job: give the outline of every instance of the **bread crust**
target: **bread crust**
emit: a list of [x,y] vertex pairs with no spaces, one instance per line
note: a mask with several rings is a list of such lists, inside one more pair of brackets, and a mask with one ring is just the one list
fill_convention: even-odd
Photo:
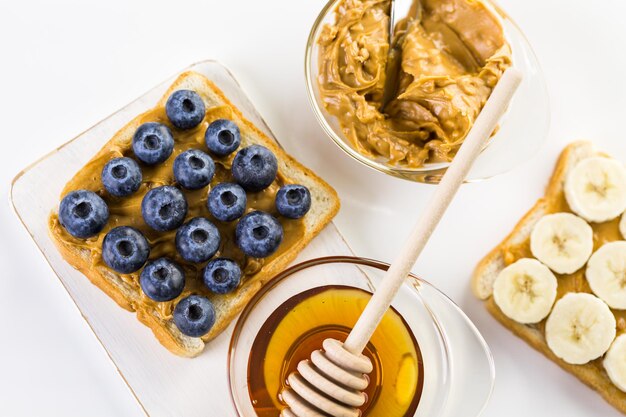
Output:
[[[247,278],[243,284],[237,289],[236,296],[228,300],[228,305],[219,307],[219,313],[215,324],[208,334],[200,338],[192,338],[181,334],[171,320],[162,320],[156,308],[144,309],[135,309],[138,299],[137,288],[127,284],[122,277],[106,267],[95,265],[91,252],[59,238],[53,231],[55,224],[55,212],[50,217],[50,236],[65,260],[82,273],[121,307],[136,314],[139,321],[150,328],[160,343],[173,353],[186,357],[192,357],[201,353],[206,343],[220,334],[240,312],[248,302],[270,278],[286,268],[303,248],[329,223],[339,210],[340,204],[336,191],[314,173],[290,156],[251,122],[246,119],[240,110],[235,107],[215,84],[202,75],[190,71],[180,75],[154,107],[164,106],[171,92],[183,88],[190,88],[205,96],[211,96],[211,100],[220,104],[229,106],[241,130],[246,132],[251,142],[261,144],[271,150],[278,159],[280,173],[291,182],[299,183],[308,187],[311,192],[314,206],[304,219],[305,230],[304,235],[278,256],[264,265],[259,272]],[[113,144],[128,143],[139,124],[140,114],[116,133],[113,137],[94,157],[92,161],[101,157],[107,153]]]
[[545,196],[536,203],[517,224],[509,235],[484,258],[479,262],[472,276],[472,291],[477,298],[483,300],[488,311],[497,321],[538,351],[591,388],[595,390],[608,402],[621,412],[626,414],[626,394],[617,388],[611,381],[601,365],[602,357],[583,365],[572,365],[557,357],[549,348],[542,330],[532,325],[526,325],[518,323],[504,315],[493,299],[491,292],[492,286],[496,276],[509,262],[505,258],[504,248],[527,241],[536,222],[545,215],[550,213],[551,207],[562,193],[565,181],[570,169],[583,159],[597,155],[605,155],[595,150],[591,143],[584,141],[572,143],[566,147],[559,158],[545,192]]

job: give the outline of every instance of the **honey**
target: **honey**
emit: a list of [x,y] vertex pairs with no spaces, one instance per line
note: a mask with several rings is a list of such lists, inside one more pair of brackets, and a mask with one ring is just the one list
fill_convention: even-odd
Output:
[[[294,371],[301,360],[308,359],[313,351],[321,348],[323,340],[330,338],[344,341],[371,297],[370,293],[356,288],[341,286],[326,286],[308,290],[289,299],[276,309],[262,326],[253,343],[248,364],[248,387],[253,406],[259,417],[277,417],[285,406],[280,399],[280,392],[288,386],[286,381],[289,374]],[[364,417],[409,417],[415,414],[423,388],[423,364],[420,349],[408,325],[396,310],[392,308],[386,314],[364,351],[373,364],[373,371],[369,374],[370,382],[366,391],[367,401],[360,409]]]

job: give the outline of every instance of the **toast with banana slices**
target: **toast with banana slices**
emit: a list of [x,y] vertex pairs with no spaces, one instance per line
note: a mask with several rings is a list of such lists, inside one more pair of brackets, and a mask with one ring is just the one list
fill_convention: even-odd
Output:
[[598,151],[590,142],[575,142],[564,148],[544,194],[515,227],[512,232],[479,263],[472,276],[472,289],[477,298],[483,300],[488,311],[503,325],[538,351],[596,391],[622,413],[626,412],[626,288],[623,283],[626,272],[626,214],[626,171],[623,164]]

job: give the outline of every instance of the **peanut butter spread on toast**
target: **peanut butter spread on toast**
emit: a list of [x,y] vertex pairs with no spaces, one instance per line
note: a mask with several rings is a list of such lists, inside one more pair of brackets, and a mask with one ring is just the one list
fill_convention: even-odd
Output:
[[462,143],[503,72],[511,65],[511,52],[499,20],[480,0],[419,0],[422,11],[420,19],[408,24],[406,19],[397,24],[397,43],[401,51],[397,77],[397,92],[385,108],[381,109],[390,44],[388,31],[390,7],[390,0],[344,0],[337,6],[334,24],[325,25],[319,39],[319,70],[318,81],[321,98],[327,111],[337,118],[344,134],[360,154],[379,159],[390,165],[414,168],[422,166],[426,163],[450,161]]
[[[557,301],[566,294],[572,292],[583,292],[593,294],[589,285],[585,277],[585,266],[572,274],[560,274],[554,273],[557,278],[558,285],[557,290]],[[603,223],[589,223],[593,230],[594,252],[607,243],[616,241],[623,240],[619,228],[619,218]],[[503,246],[502,251],[505,264],[509,265],[523,258],[534,258],[530,248],[530,239],[527,239],[523,242],[516,245],[510,245]],[[549,204],[548,214],[565,212],[569,213],[573,213],[567,202],[563,191],[560,191],[558,197],[550,199]],[[626,331],[626,310],[619,310],[611,309],[617,321],[617,333],[618,335]],[[539,330],[545,335],[545,324],[547,319],[543,319],[540,323],[528,325]],[[589,363],[598,368],[600,372],[605,372],[602,363],[603,356]],[[493,296],[490,301],[493,302]]]
[[[89,251],[94,268],[108,268],[102,258],[102,241],[109,231],[118,226],[132,226],[142,231],[151,246],[150,259],[165,257],[172,259],[184,269],[186,278],[185,289],[179,297],[171,301],[157,302],[150,299],[141,290],[139,284],[140,271],[126,275],[119,274],[124,282],[136,295],[125,308],[151,315],[148,310],[156,309],[161,320],[170,320],[175,306],[179,300],[191,294],[199,294],[207,297],[214,302],[219,298],[237,297],[235,292],[223,295],[214,294],[206,288],[202,282],[201,272],[204,265],[186,262],[178,253],[175,246],[176,230],[165,232],[154,231],[145,223],[141,213],[141,202],[147,191],[156,187],[175,184],[173,165],[176,156],[190,148],[205,149],[204,134],[209,124],[218,119],[234,119],[233,109],[226,105],[206,109],[206,116],[201,124],[191,130],[178,130],[169,122],[163,106],[154,108],[140,116],[139,124],[147,122],[157,122],[165,124],[172,130],[175,141],[174,151],[166,161],[153,167],[141,163],[143,181],[139,190],[129,197],[114,197],[106,192],[100,179],[103,167],[111,159],[124,156],[133,157],[130,136],[127,143],[110,143],[67,184],[61,195],[80,189],[86,189],[97,193],[106,201],[110,212],[110,218],[104,230],[93,238],[78,239],[70,235],[60,223],[57,214],[50,215],[49,229],[58,242],[65,246]],[[266,189],[257,193],[248,192],[246,212],[261,210],[272,214],[278,218],[284,229],[284,238],[276,253],[265,259],[250,258],[243,254],[234,242],[234,232],[237,221],[226,223],[213,219],[206,206],[208,193],[211,187],[224,182],[234,182],[230,169],[235,153],[223,158],[213,157],[217,171],[210,185],[195,191],[182,189],[188,203],[187,221],[194,217],[208,217],[219,229],[221,237],[220,248],[215,257],[227,257],[236,261],[241,267],[243,280],[259,272],[265,263],[283,254],[305,234],[305,227],[302,220],[291,220],[277,215],[274,202],[276,192],[288,181],[279,171],[276,180]],[[75,250],[72,256],[80,256]]]

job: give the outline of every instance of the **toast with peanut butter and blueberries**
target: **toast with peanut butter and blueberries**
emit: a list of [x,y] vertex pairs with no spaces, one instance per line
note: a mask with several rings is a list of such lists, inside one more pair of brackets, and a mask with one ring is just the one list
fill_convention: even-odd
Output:
[[177,355],[191,357],[199,354],[207,342],[222,332],[266,281],[285,268],[337,213],[340,204],[336,192],[315,174],[291,157],[249,121],[243,115],[209,79],[195,72],[186,72],[178,77],[154,108],[138,116],[119,131],[68,183],[62,193],[59,207],[49,218],[50,235],[64,258],[123,308],[136,313],[138,319],[151,329],[161,344]]
[[626,413],[626,240],[626,169],[622,162],[596,150],[590,142],[577,142],[569,145],[561,155],[543,198],[524,216],[509,235],[479,263],[473,275],[472,290],[477,297],[484,301],[489,312],[503,325],[561,367],[595,390],[622,413]]

